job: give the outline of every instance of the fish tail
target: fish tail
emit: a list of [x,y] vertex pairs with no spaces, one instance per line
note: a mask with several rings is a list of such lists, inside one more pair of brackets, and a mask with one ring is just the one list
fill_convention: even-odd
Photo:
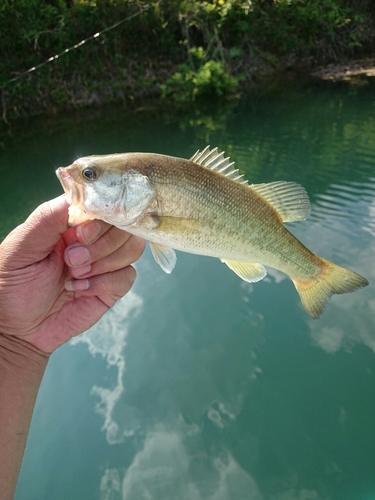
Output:
[[321,258],[321,271],[318,276],[308,281],[293,279],[292,280],[300,296],[303,306],[312,318],[317,319],[325,309],[332,294],[342,294],[352,292],[368,285],[368,281],[360,275],[352,271]]

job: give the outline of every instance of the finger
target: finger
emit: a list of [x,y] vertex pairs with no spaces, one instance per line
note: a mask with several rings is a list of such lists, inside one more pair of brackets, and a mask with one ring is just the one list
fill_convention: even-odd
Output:
[[75,278],[88,277],[115,271],[134,263],[140,258],[143,253],[145,246],[145,242],[144,240],[133,235],[127,241],[124,245],[111,254],[91,264],[82,265],[81,267],[70,267],[69,270],[70,274]]
[[91,245],[85,246],[77,244],[74,244],[68,247],[65,252],[65,261],[68,266],[72,268],[76,268],[89,265],[115,252],[130,239],[131,235],[128,233],[113,226],[111,226],[100,238]]
[[76,227],[71,227],[63,234],[63,238],[65,245],[65,246],[69,246],[77,242],[76,229]]
[[78,241],[82,244],[87,246],[92,244],[96,241],[103,235],[113,227],[109,224],[101,220],[91,220],[93,221],[88,221],[76,227],[76,237]]
[[62,235],[68,228],[68,205],[64,194],[54,199],[46,202],[41,205],[27,218],[25,222],[12,231],[2,243],[5,246],[9,244],[12,250],[13,262],[16,262],[17,268],[21,265],[25,266],[38,260],[41,260],[51,253],[51,252],[60,240]]
[[70,280],[65,283],[65,288],[70,291],[76,291],[82,296],[94,296],[110,298],[115,301],[122,297],[131,289],[136,277],[136,271],[131,265],[111,273],[108,273],[80,280]]
[[78,226],[69,228],[64,234],[63,236],[66,246],[70,246],[74,243],[80,243],[86,246],[93,243],[112,227],[111,225],[103,221],[99,220],[91,220],[83,223]]

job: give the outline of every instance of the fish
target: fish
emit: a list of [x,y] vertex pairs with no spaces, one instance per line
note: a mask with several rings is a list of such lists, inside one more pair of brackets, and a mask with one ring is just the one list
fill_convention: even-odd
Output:
[[255,184],[248,183],[225,154],[207,146],[203,151],[198,150],[189,160],[161,154],[135,152],[88,156],[77,159],[70,166],[57,168],[56,174],[65,192],[69,205],[69,225],[75,226],[87,220],[99,219],[148,241],[155,260],[166,273],[171,273],[177,263],[175,250],[218,258],[243,280],[252,283],[262,280],[267,274],[265,266],[276,269],[286,274],[293,282],[307,313],[314,319],[320,317],[332,295],[352,292],[368,285],[368,281],[359,274],[315,255],[285,227],[284,222],[305,220],[310,214],[311,208],[306,190],[296,182],[283,181]]

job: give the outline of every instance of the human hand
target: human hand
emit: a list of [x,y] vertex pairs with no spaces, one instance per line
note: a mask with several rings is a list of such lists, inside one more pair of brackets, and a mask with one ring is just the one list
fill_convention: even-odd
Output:
[[128,292],[134,281],[136,274],[131,264],[138,260],[144,249],[144,241],[140,239],[99,220],[86,222],[74,228],[69,228],[67,224],[68,214],[68,205],[63,195],[39,206],[26,221],[10,233],[0,245],[0,334],[16,337],[26,341],[45,353],[51,353],[71,338],[86,330],[98,321],[103,314],[114,305],[116,301]]

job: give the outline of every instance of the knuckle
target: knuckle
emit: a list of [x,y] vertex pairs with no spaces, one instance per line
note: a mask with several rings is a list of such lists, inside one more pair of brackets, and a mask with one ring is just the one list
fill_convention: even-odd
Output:
[[124,296],[131,288],[136,278],[136,271],[132,266],[128,266],[120,270],[103,274],[99,276],[95,276],[90,279],[91,284],[90,289],[92,294],[98,295],[105,294],[120,297]]
[[132,236],[129,242],[131,246],[132,253],[134,254],[136,260],[141,257],[145,249],[145,242],[143,239],[136,236]]

